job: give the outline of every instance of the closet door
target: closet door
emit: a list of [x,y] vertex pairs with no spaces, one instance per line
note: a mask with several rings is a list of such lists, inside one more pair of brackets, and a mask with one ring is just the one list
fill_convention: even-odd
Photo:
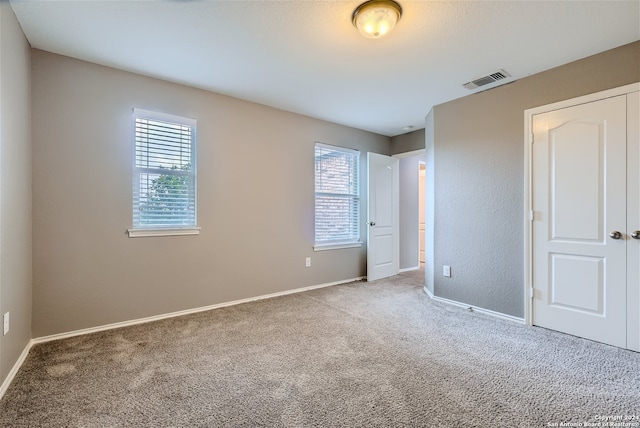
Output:
[[627,172],[628,176],[627,201],[628,212],[627,217],[627,269],[628,291],[627,312],[628,316],[627,331],[627,348],[640,352],[640,235],[640,197],[640,93],[636,92],[627,96]]
[[626,145],[627,97],[624,95],[539,114],[533,115],[532,178],[532,206],[534,213],[532,236],[533,324],[620,347],[627,346],[627,205],[626,172],[627,166]]

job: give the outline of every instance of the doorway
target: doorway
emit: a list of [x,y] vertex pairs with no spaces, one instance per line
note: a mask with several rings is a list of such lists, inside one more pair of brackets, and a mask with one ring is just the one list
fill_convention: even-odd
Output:
[[[423,215],[425,220],[420,221],[421,206],[424,206],[425,190],[420,183],[420,163],[425,167],[425,161],[424,150],[418,150],[392,156],[399,159],[399,179],[400,185],[399,194],[400,210],[399,208],[400,224],[400,272],[417,270],[424,266],[421,262],[420,251],[425,248],[424,242],[421,242],[421,224],[429,220],[428,214]],[[429,171],[425,169],[425,176]]]
[[418,186],[419,216],[419,265],[420,269],[424,269],[426,259],[425,258],[425,234],[426,212],[425,192],[426,190],[426,166],[424,161],[419,161],[418,165],[419,169],[418,174],[418,178],[419,182]]

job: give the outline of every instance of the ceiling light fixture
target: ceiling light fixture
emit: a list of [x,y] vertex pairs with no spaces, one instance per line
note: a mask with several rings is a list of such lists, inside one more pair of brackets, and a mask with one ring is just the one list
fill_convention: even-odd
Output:
[[378,38],[383,36],[390,31],[400,19],[402,15],[402,8],[398,3],[392,0],[370,0],[356,7],[353,13],[352,18],[352,23],[360,31],[362,35],[368,38]]

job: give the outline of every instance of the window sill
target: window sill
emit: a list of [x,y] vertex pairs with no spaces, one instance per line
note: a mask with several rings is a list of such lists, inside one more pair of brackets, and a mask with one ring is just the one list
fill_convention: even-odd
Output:
[[193,235],[198,235],[200,232],[200,227],[186,227],[184,228],[147,228],[149,229],[141,228],[133,228],[127,230],[129,238],[148,237],[174,236]]
[[325,244],[320,244],[314,245],[314,252],[339,249],[355,248],[360,247],[364,244],[361,242],[353,242],[349,243],[345,243]]

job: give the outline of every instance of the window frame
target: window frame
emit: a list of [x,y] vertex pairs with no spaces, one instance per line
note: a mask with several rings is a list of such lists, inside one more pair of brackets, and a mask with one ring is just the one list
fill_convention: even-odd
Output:
[[[196,235],[200,233],[200,228],[197,224],[197,164],[196,141],[197,122],[195,119],[164,113],[137,108],[133,108],[133,144],[132,179],[133,183],[132,190],[132,219],[133,227],[127,230],[129,238],[142,237]],[[135,210],[139,208],[139,203],[136,199],[136,195],[140,192],[140,174],[154,174],[190,177],[193,183],[189,188],[189,192],[193,192],[193,224],[181,226],[166,224],[156,224],[144,225],[135,223]],[[138,119],[149,119],[155,121],[175,124],[191,128],[190,137],[190,169],[188,173],[171,173],[171,170],[166,170],[162,168],[146,168],[138,167],[136,161],[137,146],[136,131]]]
[[[364,244],[361,239],[361,190],[360,167],[361,153],[359,150],[317,142],[314,143],[314,247],[314,251],[319,251],[360,247]],[[319,192],[316,187],[317,157],[316,153],[318,148],[322,148],[351,155],[355,157],[355,168],[356,190],[355,194],[350,194],[349,198],[357,205],[357,213],[354,226],[357,233],[357,237],[350,239],[330,239],[318,240],[317,231],[317,208],[316,208],[319,195],[324,197],[334,195],[336,193]]]

